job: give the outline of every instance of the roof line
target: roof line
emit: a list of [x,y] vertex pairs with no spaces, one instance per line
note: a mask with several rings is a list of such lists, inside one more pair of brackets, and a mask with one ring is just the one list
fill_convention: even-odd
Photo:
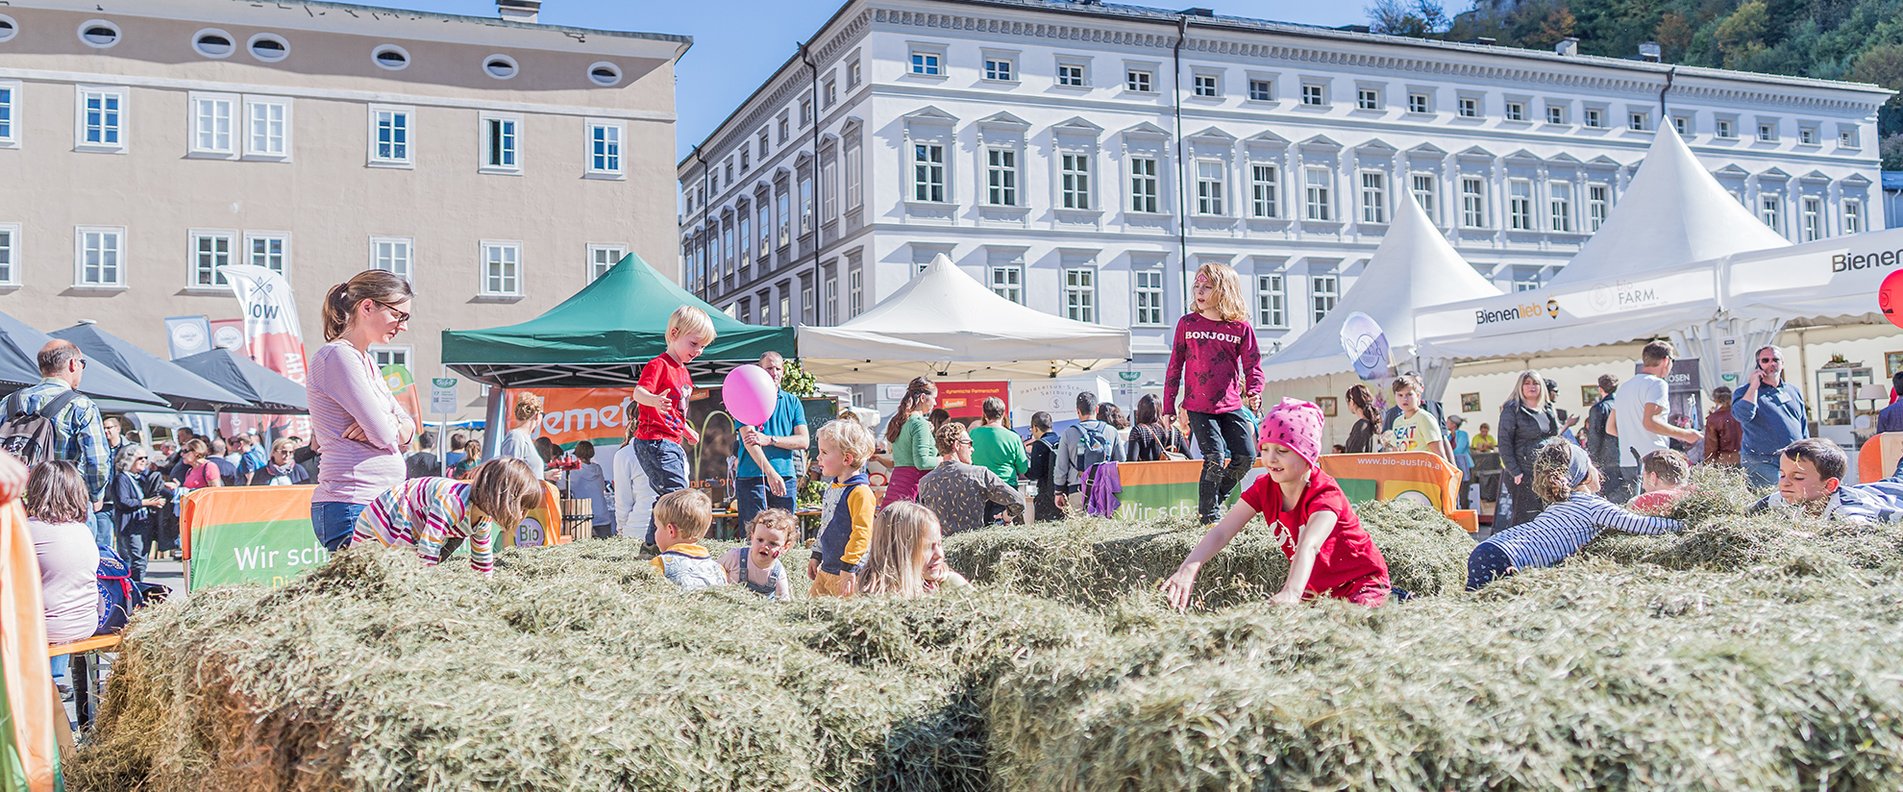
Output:
[[[627,31],[525,22],[496,17],[488,17],[342,2],[331,0],[272,0],[276,4],[281,6],[293,4],[311,7],[330,8],[345,12],[354,11],[383,14],[408,14],[441,20],[474,23],[527,30],[550,31],[565,31],[616,37],[666,41],[691,46],[693,39],[688,35],[637,31]],[[231,0],[231,2],[257,6],[258,0]]]
[[[859,0],[847,0],[805,41],[795,46],[792,53],[762,81],[760,85],[730,111],[694,148],[702,148],[717,135],[758,97],[774,84],[776,78],[791,65],[800,62],[800,51],[801,47],[822,37],[828,29],[844,17],[848,9],[857,4]],[[680,158],[677,162],[676,170],[686,167],[687,161],[695,156],[691,149],[689,154]],[[816,115],[814,123],[819,123]]]

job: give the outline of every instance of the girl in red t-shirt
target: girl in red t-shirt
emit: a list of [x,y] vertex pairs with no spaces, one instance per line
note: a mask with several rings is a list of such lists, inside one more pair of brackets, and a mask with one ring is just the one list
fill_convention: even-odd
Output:
[[1227,545],[1257,514],[1261,514],[1291,562],[1284,586],[1269,602],[1292,605],[1306,598],[1330,596],[1371,607],[1381,605],[1391,592],[1386,562],[1365,531],[1336,481],[1316,467],[1323,422],[1322,410],[1312,403],[1287,398],[1267,413],[1262,422],[1261,439],[1267,474],[1242,493],[1240,501],[1206,534],[1173,575],[1160,585],[1171,604],[1181,610],[1188,605],[1200,568]]

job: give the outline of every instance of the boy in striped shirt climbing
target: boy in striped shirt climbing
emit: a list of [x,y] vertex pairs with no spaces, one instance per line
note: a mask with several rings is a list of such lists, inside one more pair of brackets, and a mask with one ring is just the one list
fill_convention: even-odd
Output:
[[493,574],[493,537],[497,527],[514,532],[527,514],[546,498],[544,486],[527,464],[515,458],[493,459],[477,467],[470,482],[438,477],[408,479],[385,492],[359,515],[350,543],[355,544],[377,542],[385,546],[413,546],[424,564],[434,566],[466,540],[470,543],[471,568],[484,575]]
[[1525,569],[1553,567],[1577,552],[1605,529],[1642,534],[1660,534],[1682,530],[1683,524],[1677,520],[1634,513],[1611,503],[1598,494],[1603,479],[1583,448],[1563,440],[1549,439],[1539,447],[1535,455],[1533,492],[1549,505],[1535,519],[1511,528],[1480,543],[1470,554],[1467,590],[1474,591],[1496,579]]

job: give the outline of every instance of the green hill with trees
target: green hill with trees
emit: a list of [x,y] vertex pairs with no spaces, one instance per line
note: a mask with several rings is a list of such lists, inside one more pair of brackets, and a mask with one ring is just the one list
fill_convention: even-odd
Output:
[[[1642,42],[1658,42],[1664,62],[1826,79],[1874,83],[1894,91],[1903,92],[1903,0],[1476,0],[1472,9],[1450,16],[1438,0],[1376,0],[1367,10],[1373,31],[1458,41],[1491,38],[1501,45],[1547,50],[1566,37],[1578,38],[1582,54],[1634,58]],[[1884,169],[1903,170],[1903,93],[1886,103],[1878,117]]]

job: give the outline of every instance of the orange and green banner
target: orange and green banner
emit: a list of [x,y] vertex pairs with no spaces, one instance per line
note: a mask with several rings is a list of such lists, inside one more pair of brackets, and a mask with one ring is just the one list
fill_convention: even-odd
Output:
[[45,792],[63,788],[59,765],[57,734],[54,718],[66,716],[53,697],[37,559],[18,500],[0,504],[0,598],[0,792]]
[[[326,562],[331,554],[316,539],[310,517],[313,486],[277,486],[269,487],[218,487],[196,490],[187,496],[180,522],[188,591],[222,585],[244,583],[279,587],[302,572]],[[497,531],[497,546],[539,546],[569,541],[560,532],[559,495],[553,486],[545,484],[544,504],[529,514],[513,533]]]
[[620,446],[627,436],[627,421],[632,415],[632,388],[556,388],[512,390],[506,394],[506,404],[512,404],[516,394],[526,390],[539,394],[545,399],[541,435],[549,437],[557,446],[572,450],[579,441],[588,440],[602,451]]
[[1193,518],[1197,515],[1198,485],[1203,464],[1200,460],[1118,463],[1117,468],[1122,488],[1119,494],[1120,505],[1114,516],[1118,518],[1143,521],[1159,518]]
[[411,418],[414,426],[422,428],[425,417],[423,412],[420,391],[414,378],[407,366],[396,364],[380,366],[380,373],[396,402]]

